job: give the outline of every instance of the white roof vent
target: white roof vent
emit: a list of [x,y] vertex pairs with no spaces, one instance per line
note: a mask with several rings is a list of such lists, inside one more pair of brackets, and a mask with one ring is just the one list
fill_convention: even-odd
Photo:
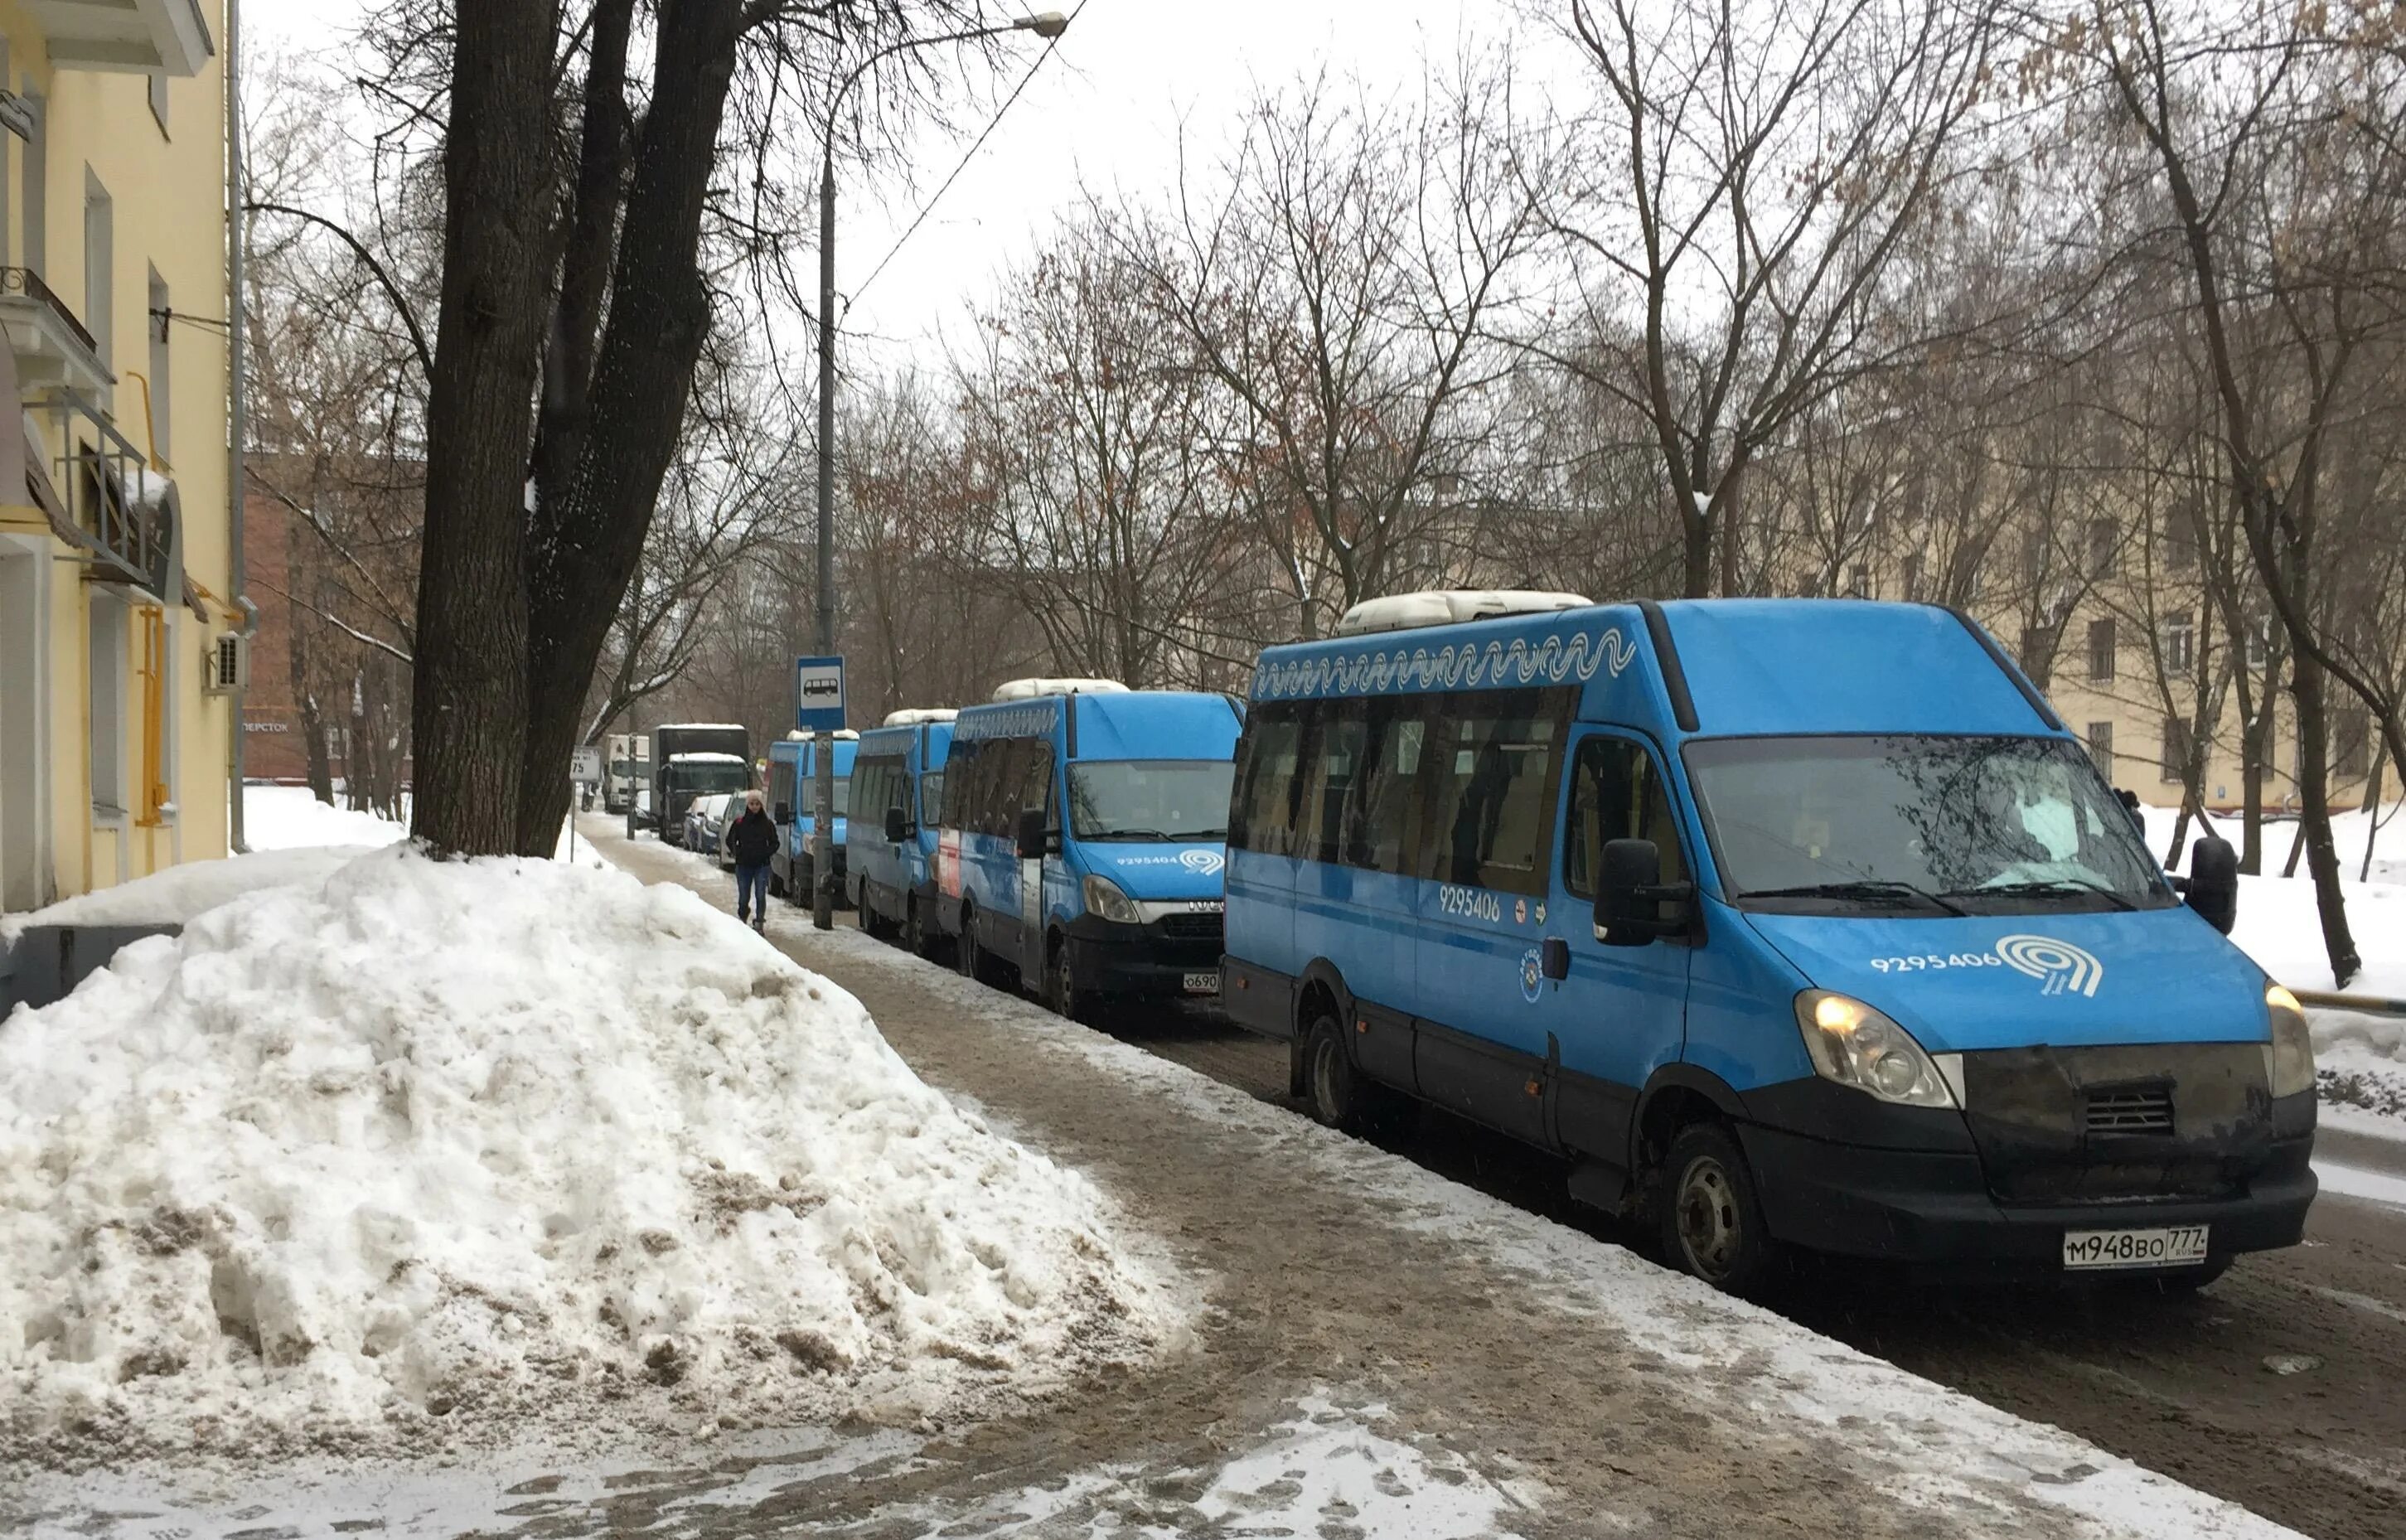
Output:
[[998,702],[1023,700],[1059,695],[1127,693],[1127,686],[1116,681],[1095,678],[1026,678],[1008,682],[997,687],[989,699]]
[[883,720],[882,726],[913,726],[952,722],[957,717],[956,710],[950,708],[899,709],[888,713]]
[[[818,735],[804,732],[800,729],[789,729],[785,737],[785,741],[798,742],[809,741]],[[843,728],[833,731],[832,737],[837,741],[850,741],[858,739],[859,733],[857,729]]]
[[1453,624],[1510,615],[1541,613],[1590,606],[1594,601],[1576,593],[1533,590],[1432,590],[1371,599],[1349,608],[1334,628],[1335,636],[1348,636]]

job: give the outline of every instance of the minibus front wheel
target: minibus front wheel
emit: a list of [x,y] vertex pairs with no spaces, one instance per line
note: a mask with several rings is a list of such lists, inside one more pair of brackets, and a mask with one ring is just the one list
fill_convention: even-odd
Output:
[[1778,1259],[1778,1249],[1765,1225],[1753,1177],[1735,1137],[1717,1122],[1690,1124],[1677,1136],[1661,1167],[1662,1184],[1657,1204],[1663,1250],[1673,1264],[1724,1292],[1741,1295],[1760,1287],[1770,1276]]

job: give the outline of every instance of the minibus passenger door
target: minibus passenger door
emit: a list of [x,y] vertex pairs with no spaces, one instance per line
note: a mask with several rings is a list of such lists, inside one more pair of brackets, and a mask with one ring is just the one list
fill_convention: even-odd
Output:
[[1594,903],[1605,845],[1616,839],[1648,840],[1658,847],[1663,883],[1690,881],[1692,869],[1658,757],[1642,739],[1599,730],[1574,742],[1561,827],[1563,835],[1547,931],[1567,941],[1569,975],[1558,983],[1541,979],[1536,1009],[1559,1047],[1560,1064],[1553,1118],[1558,1141],[1619,1166],[1626,1159],[1628,1124],[1638,1092],[1656,1067],[1681,1056],[1692,944],[1690,935],[1662,936],[1641,946],[1607,946],[1593,932]]

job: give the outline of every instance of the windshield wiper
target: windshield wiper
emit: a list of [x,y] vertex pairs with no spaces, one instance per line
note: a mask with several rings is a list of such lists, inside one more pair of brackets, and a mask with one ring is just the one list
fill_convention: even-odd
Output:
[[1740,895],[1741,898],[1823,897],[1864,899],[1911,899],[1952,915],[1964,916],[1970,912],[1945,897],[1898,880],[1859,879],[1771,889],[1750,889]]
[[1129,841],[1140,840],[1156,842],[1170,842],[1174,837],[1164,831],[1152,828],[1116,828],[1083,837],[1089,840]]
[[2045,895],[2085,894],[2105,898],[2115,909],[2125,911],[2134,911],[2140,906],[2113,888],[2074,877],[2060,877],[1983,885],[1975,888],[1949,890],[1958,897],[2031,897]]

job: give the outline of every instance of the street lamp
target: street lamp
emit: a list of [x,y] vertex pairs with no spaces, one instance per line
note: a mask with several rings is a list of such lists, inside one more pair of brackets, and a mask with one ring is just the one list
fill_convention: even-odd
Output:
[[[820,192],[820,276],[818,332],[818,445],[816,492],[816,649],[822,657],[836,652],[833,596],[832,486],[835,379],[834,361],[835,308],[833,135],[842,100],[870,66],[888,56],[910,49],[1026,31],[1051,41],[1064,35],[1069,19],[1058,11],[1047,11],[1003,23],[895,42],[870,53],[845,76],[828,100]],[[824,730],[815,736],[813,849],[814,924],[820,930],[832,929],[834,893],[832,846],[834,737]]]

